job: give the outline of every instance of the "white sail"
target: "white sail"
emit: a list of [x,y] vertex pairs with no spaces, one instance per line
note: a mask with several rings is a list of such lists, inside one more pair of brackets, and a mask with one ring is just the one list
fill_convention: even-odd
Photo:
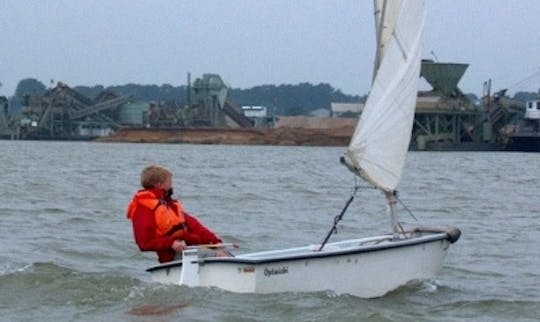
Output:
[[401,1],[390,1],[382,5],[384,13],[392,13],[387,16],[382,13],[380,20],[395,19],[395,21],[380,21],[378,26],[383,26],[384,31],[380,39],[384,44],[379,67],[376,72],[366,104],[345,155],[346,164],[368,182],[385,191],[394,191],[399,182],[410,140],[416,102],[419,75],[420,71],[425,11],[424,0],[403,0]]

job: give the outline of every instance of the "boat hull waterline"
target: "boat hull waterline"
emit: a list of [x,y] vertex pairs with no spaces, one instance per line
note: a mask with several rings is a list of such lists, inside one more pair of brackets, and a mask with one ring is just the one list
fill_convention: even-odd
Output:
[[394,239],[391,234],[367,238],[328,243],[322,251],[318,251],[318,245],[271,251],[243,254],[233,257],[221,257],[199,258],[198,249],[184,250],[183,259],[155,266],[146,270],[151,273],[152,281],[197,287],[215,287],[233,292],[244,293],[311,292],[324,291],[331,291],[337,294],[348,294],[364,298],[379,297],[412,281],[429,279],[434,277],[441,267],[450,244],[456,241],[460,234],[458,229],[452,228],[453,234],[443,230],[416,231],[414,237]]

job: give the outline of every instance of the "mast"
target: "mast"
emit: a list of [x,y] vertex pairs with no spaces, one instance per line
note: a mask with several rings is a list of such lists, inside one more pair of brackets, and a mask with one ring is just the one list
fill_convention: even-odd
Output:
[[382,34],[384,26],[384,20],[386,8],[386,0],[374,0],[374,6],[375,10],[374,14],[375,16],[374,23],[375,21],[376,39],[376,52],[373,73],[372,78],[372,82],[374,81],[378,68],[379,68],[382,50],[383,43],[382,42]]
[[398,227],[399,225],[396,212],[396,203],[397,205],[396,192],[394,191],[390,192],[385,192],[385,196],[387,200],[388,206],[388,210],[390,217],[390,221],[393,237],[395,239],[397,239],[398,235]]
[[420,72],[425,12],[424,0],[374,0],[377,40],[376,55],[372,85],[365,105],[348,148],[341,161],[354,173],[384,193],[388,202],[392,228],[395,236],[397,236],[398,224],[395,213],[396,197],[395,192],[401,176],[410,141],[416,104],[418,81]]

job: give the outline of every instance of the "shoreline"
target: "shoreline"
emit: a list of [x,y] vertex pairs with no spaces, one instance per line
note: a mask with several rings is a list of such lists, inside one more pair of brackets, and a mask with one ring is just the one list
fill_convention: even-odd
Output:
[[123,128],[110,136],[97,138],[93,141],[100,142],[148,143],[170,143],[213,144],[248,145],[272,145],[295,146],[346,146],[348,145],[354,129],[350,128],[340,129],[317,129],[295,128],[274,128],[270,129],[234,128],[221,129],[217,128],[134,128]]

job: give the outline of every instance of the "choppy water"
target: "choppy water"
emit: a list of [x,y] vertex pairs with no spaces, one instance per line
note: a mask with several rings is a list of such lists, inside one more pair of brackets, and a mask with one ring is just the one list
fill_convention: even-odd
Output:
[[[175,190],[187,208],[226,240],[239,243],[243,252],[320,243],[336,215],[349,197],[353,183],[352,175],[337,163],[343,148],[183,145],[112,144],[80,142],[27,142],[0,141],[0,241],[0,321],[48,320],[69,321],[458,321],[537,321],[540,311],[540,154],[512,153],[410,153],[400,188],[400,196],[421,222],[456,225],[464,232],[459,242],[452,246],[442,271],[436,279],[403,287],[382,298],[369,300],[328,292],[261,295],[241,295],[214,289],[167,286],[151,283],[144,269],[156,263],[153,253],[139,253],[132,240],[131,227],[124,214],[125,205],[137,188],[139,171],[149,163],[161,163],[175,171]],[[376,190],[361,190],[332,241],[387,232],[388,224],[383,198]],[[414,221],[404,212],[401,218],[406,221]]]

